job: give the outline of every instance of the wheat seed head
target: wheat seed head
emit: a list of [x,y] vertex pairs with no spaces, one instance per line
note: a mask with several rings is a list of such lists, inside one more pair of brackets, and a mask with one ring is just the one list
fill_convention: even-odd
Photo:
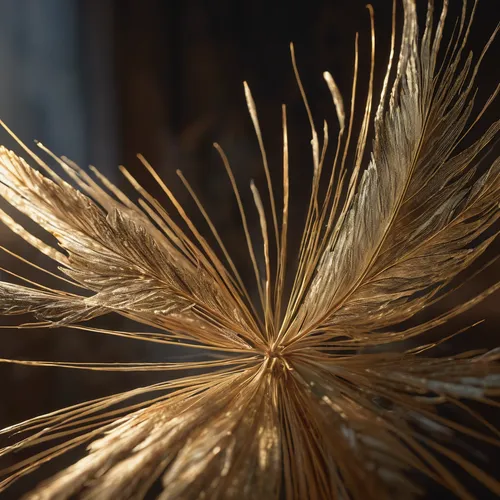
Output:
[[[2,210],[0,218],[6,227],[59,266],[53,273],[1,246],[7,252],[61,282],[58,289],[6,270],[14,280],[0,283],[0,314],[31,315],[32,321],[19,323],[20,329],[65,327],[161,344],[174,344],[218,354],[207,360],[124,363],[1,360],[5,362],[83,370],[193,372],[166,381],[82,403],[30,419],[0,431],[12,443],[0,449],[0,457],[21,450],[36,450],[0,473],[0,491],[54,458],[80,446],[86,450],[82,458],[37,486],[26,499],[140,499],[159,483],[159,499],[361,499],[412,498],[424,494],[424,477],[464,499],[472,498],[467,474],[493,494],[500,495],[500,482],[454,445],[464,439],[499,446],[500,431],[477,411],[477,403],[497,406],[500,389],[499,350],[463,352],[446,358],[434,356],[435,348],[450,337],[429,342],[422,337],[499,289],[497,283],[446,312],[408,321],[453,291],[455,277],[477,259],[495,239],[499,214],[500,162],[492,147],[500,129],[500,121],[488,124],[479,138],[464,148],[463,141],[495,101],[500,85],[485,103],[474,105],[476,80],[484,54],[495,38],[495,30],[482,53],[474,56],[466,50],[476,5],[465,5],[448,40],[443,36],[448,2],[437,12],[430,0],[425,20],[418,23],[415,0],[402,0],[403,21],[399,27],[394,12],[390,54],[383,82],[375,83],[375,15],[371,6],[371,67],[368,75],[359,75],[357,38],[351,96],[345,103],[331,73],[323,74],[338,120],[331,135],[327,123],[317,130],[302,84],[292,47],[292,63],[310,123],[312,156],[310,200],[297,255],[288,251],[290,194],[287,112],[282,108],[283,159],[279,183],[271,174],[254,100],[248,84],[243,88],[260,149],[267,186],[265,192],[250,185],[261,234],[252,234],[231,166],[222,148],[216,144],[239,208],[244,239],[258,292],[255,302],[208,214],[182,173],[178,174],[206,221],[213,247],[146,159],[138,157],[176,210],[173,216],[123,166],[121,170],[135,195],[126,194],[96,170],[91,174],[39,144],[40,155],[29,149],[3,124],[24,150],[26,159],[2,147],[0,151],[0,196],[56,239],[51,245]],[[93,319],[113,313],[147,326],[146,331],[104,329],[94,325]],[[441,408],[453,406],[477,425],[468,426],[444,415]],[[356,95],[360,77],[368,80],[367,96]]]

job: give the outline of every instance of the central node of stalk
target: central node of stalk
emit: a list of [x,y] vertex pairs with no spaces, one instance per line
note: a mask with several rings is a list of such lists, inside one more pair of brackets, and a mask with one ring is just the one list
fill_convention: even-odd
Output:
[[271,360],[277,360],[282,359],[282,348],[279,346],[272,346],[267,349],[265,353],[266,358],[270,359]]
[[288,365],[283,354],[281,346],[274,346],[265,351],[265,358],[267,365],[268,371],[276,376],[282,376],[286,372]]

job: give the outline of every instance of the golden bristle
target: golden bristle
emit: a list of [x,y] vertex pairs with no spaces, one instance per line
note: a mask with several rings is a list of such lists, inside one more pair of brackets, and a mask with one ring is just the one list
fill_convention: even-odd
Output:
[[[325,121],[322,135],[317,132],[292,46],[292,64],[311,127],[312,175],[311,194],[297,257],[289,255],[289,143],[286,106],[282,114],[283,131],[282,202],[275,192],[258,116],[258,107],[246,82],[244,92],[260,150],[267,186],[265,192],[250,184],[263,243],[257,250],[232,168],[221,146],[216,145],[236,198],[260,303],[255,305],[213,222],[182,172],[178,174],[206,222],[219,248],[212,248],[172,192],[142,155],[139,160],[178,212],[172,217],[127,169],[120,168],[140,199],[136,202],[95,169],[93,176],[38,144],[62,172],[57,173],[4,126],[41,170],[35,170],[16,153],[0,147],[0,196],[57,239],[58,247],[45,243],[1,210],[0,219],[8,228],[59,265],[59,273],[50,272],[0,246],[7,253],[61,281],[61,289],[39,283],[5,269],[23,284],[0,282],[0,314],[9,315],[31,314],[38,322],[17,325],[17,329],[61,326],[109,335],[213,351],[220,356],[214,361],[107,363],[0,359],[4,363],[104,371],[195,371],[191,375],[86,402],[31,419],[0,431],[1,435],[17,436],[14,444],[0,449],[1,456],[42,444],[42,450],[0,472],[0,492],[50,460],[82,444],[88,448],[85,457],[38,485],[26,499],[136,499],[145,497],[155,483],[161,483],[160,499],[327,499],[413,498],[425,492],[416,477],[426,477],[462,498],[472,498],[464,472],[495,494],[500,495],[500,481],[457,452],[452,442],[470,438],[499,447],[500,431],[473,408],[476,402],[497,406],[500,393],[500,351],[469,351],[442,359],[428,354],[448,337],[430,343],[422,335],[475,305],[500,287],[497,283],[450,310],[417,323],[403,323],[449,293],[448,285],[487,249],[496,236],[494,229],[499,217],[500,159],[482,155],[499,136],[499,120],[464,150],[460,143],[495,100],[499,87],[476,115],[473,109],[475,83],[481,61],[499,29],[494,32],[480,57],[463,56],[473,17],[465,7],[449,44],[441,48],[448,5],[445,1],[436,27],[430,1],[423,35],[419,34],[415,0],[403,0],[404,18],[401,35],[397,37],[395,9],[389,61],[378,100],[375,91],[375,22],[371,5],[371,63],[363,114],[355,118],[359,73],[357,37],[351,99],[346,105],[332,75],[323,73],[339,123],[333,164],[326,163],[330,129]],[[86,322],[114,312],[151,328],[151,332],[102,329]],[[477,421],[480,431],[442,415],[441,408],[452,405]],[[298,258],[290,292],[286,292],[287,263]],[[437,62],[442,51],[446,53],[444,66]]]

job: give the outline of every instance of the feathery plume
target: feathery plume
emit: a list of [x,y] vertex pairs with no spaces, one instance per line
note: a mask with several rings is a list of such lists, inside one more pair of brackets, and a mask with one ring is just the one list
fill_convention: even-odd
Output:
[[[155,483],[161,482],[160,498],[356,499],[411,498],[422,494],[422,476],[465,498],[473,498],[461,470],[500,496],[500,482],[456,450],[455,443],[469,438],[499,446],[500,432],[474,409],[474,402],[497,405],[500,392],[500,351],[472,351],[445,358],[432,357],[432,350],[447,338],[428,343],[421,337],[497,290],[498,284],[446,312],[416,323],[404,322],[448,294],[453,279],[483,253],[496,236],[495,225],[499,218],[500,160],[487,155],[499,133],[500,121],[496,121],[466,149],[460,143],[496,98],[500,85],[478,113],[473,109],[475,82],[483,56],[495,37],[497,29],[478,58],[464,55],[475,9],[465,6],[447,47],[442,37],[448,6],[446,0],[436,22],[432,0],[428,5],[423,35],[419,34],[415,0],[403,0],[404,21],[398,49],[394,14],[389,62],[378,99],[374,90],[375,38],[371,6],[371,64],[366,101],[359,129],[353,116],[358,75],[357,44],[351,105],[347,107],[331,74],[323,74],[340,123],[333,164],[327,167],[328,126],[325,122],[322,141],[315,127],[292,49],[292,63],[312,128],[312,190],[291,288],[286,294],[289,191],[287,108],[283,107],[283,204],[277,202],[253,96],[245,83],[245,95],[260,149],[268,187],[265,200],[253,183],[251,188],[260,223],[263,251],[255,250],[241,198],[227,157],[216,144],[236,197],[260,303],[255,305],[209,216],[184,177],[179,174],[201,211],[220,249],[211,248],[176,198],[143,157],[139,159],[175,207],[185,231],[124,167],[121,171],[140,197],[135,202],[97,171],[95,179],[68,160],[58,158],[38,144],[60,168],[60,174],[20,142],[37,170],[14,152],[0,148],[0,196],[54,237],[58,246],[43,242],[3,211],[0,218],[8,228],[59,265],[60,273],[50,273],[74,289],[52,288],[14,274],[23,284],[0,282],[0,314],[9,315],[31,314],[38,322],[19,324],[18,328],[63,326],[164,344],[177,344],[219,352],[219,360],[152,363],[91,363],[1,360],[5,362],[88,370],[147,371],[195,370],[199,373],[74,405],[3,429],[0,434],[18,436],[17,442],[0,450],[0,457],[44,443],[44,449],[0,472],[0,491],[50,460],[80,445],[86,446],[86,456],[41,484],[25,497],[32,499],[142,499]],[[114,312],[154,329],[150,332],[108,330],[87,324],[89,320]],[[480,431],[444,416],[441,408],[452,405],[477,421]]]

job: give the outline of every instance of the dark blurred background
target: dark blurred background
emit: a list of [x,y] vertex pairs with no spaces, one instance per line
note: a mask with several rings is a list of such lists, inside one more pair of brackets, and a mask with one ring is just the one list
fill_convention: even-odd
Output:
[[[324,117],[328,119],[333,137],[337,126],[331,99],[321,75],[326,68],[333,74],[348,104],[352,77],[355,33],[360,31],[360,95],[364,96],[369,67],[369,19],[364,0],[328,0],[307,2],[218,0],[0,0],[0,116],[26,143],[38,139],[58,155],[66,155],[82,166],[93,164],[120,186],[126,188],[115,167],[124,163],[147,187],[151,184],[135,155],[142,152],[173,188],[197,223],[202,221],[174,172],[180,168],[209,208],[209,212],[247,278],[249,274],[237,209],[223,167],[211,144],[217,140],[229,156],[245,200],[250,200],[248,182],[252,178],[264,186],[260,157],[244,99],[242,81],[249,81],[256,102],[273,171],[278,185],[281,162],[281,103],[288,104],[291,149],[292,189],[292,238],[298,238],[311,175],[310,131],[289,58],[289,41],[295,42],[298,64],[319,131]],[[0,428],[47,411],[161,379],[160,375],[70,372],[58,369],[0,365]],[[0,357],[81,361],[145,361],[171,359],[180,355],[162,347],[72,331],[35,331],[1,330]],[[450,332],[483,318],[487,321],[443,348],[445,352],[463,348],[498,346],[499,296],[492,297],[447,328]],[[390,38],[391,1],[374,0],[377,35],[377,86],[384,74]],[[470,42],[472,51],[479,52],[498,21],[496,1],[480,2]],[[497,43],[486,58],[480,80],[477,109],[490,96],[499,79]],[[500,267],[478,276],[466,288],[438,306],[445,309],[493,283]],[[9,231],[0,226],[0,243],[46,266],[44,258],[33,254]],[[12,498],[58,466],[49,466],[34,479],[28,479],[10,492]],[[1,266],[18,269],[16,261],[1,253]],[[450,20],[460,14],[460,1],[451,4]],[[1,132],[0,143],[15,147],[6,133]],[[487,114],[485,123],[498,113],[498,105]],[[419,8],[425,13],[426,1],[420,1]],[[257,229],[256,218],[251,216],[251,226]],[[498,254],[498,245],[486,257]],[[118,318],[112,324],[122,326]]]

